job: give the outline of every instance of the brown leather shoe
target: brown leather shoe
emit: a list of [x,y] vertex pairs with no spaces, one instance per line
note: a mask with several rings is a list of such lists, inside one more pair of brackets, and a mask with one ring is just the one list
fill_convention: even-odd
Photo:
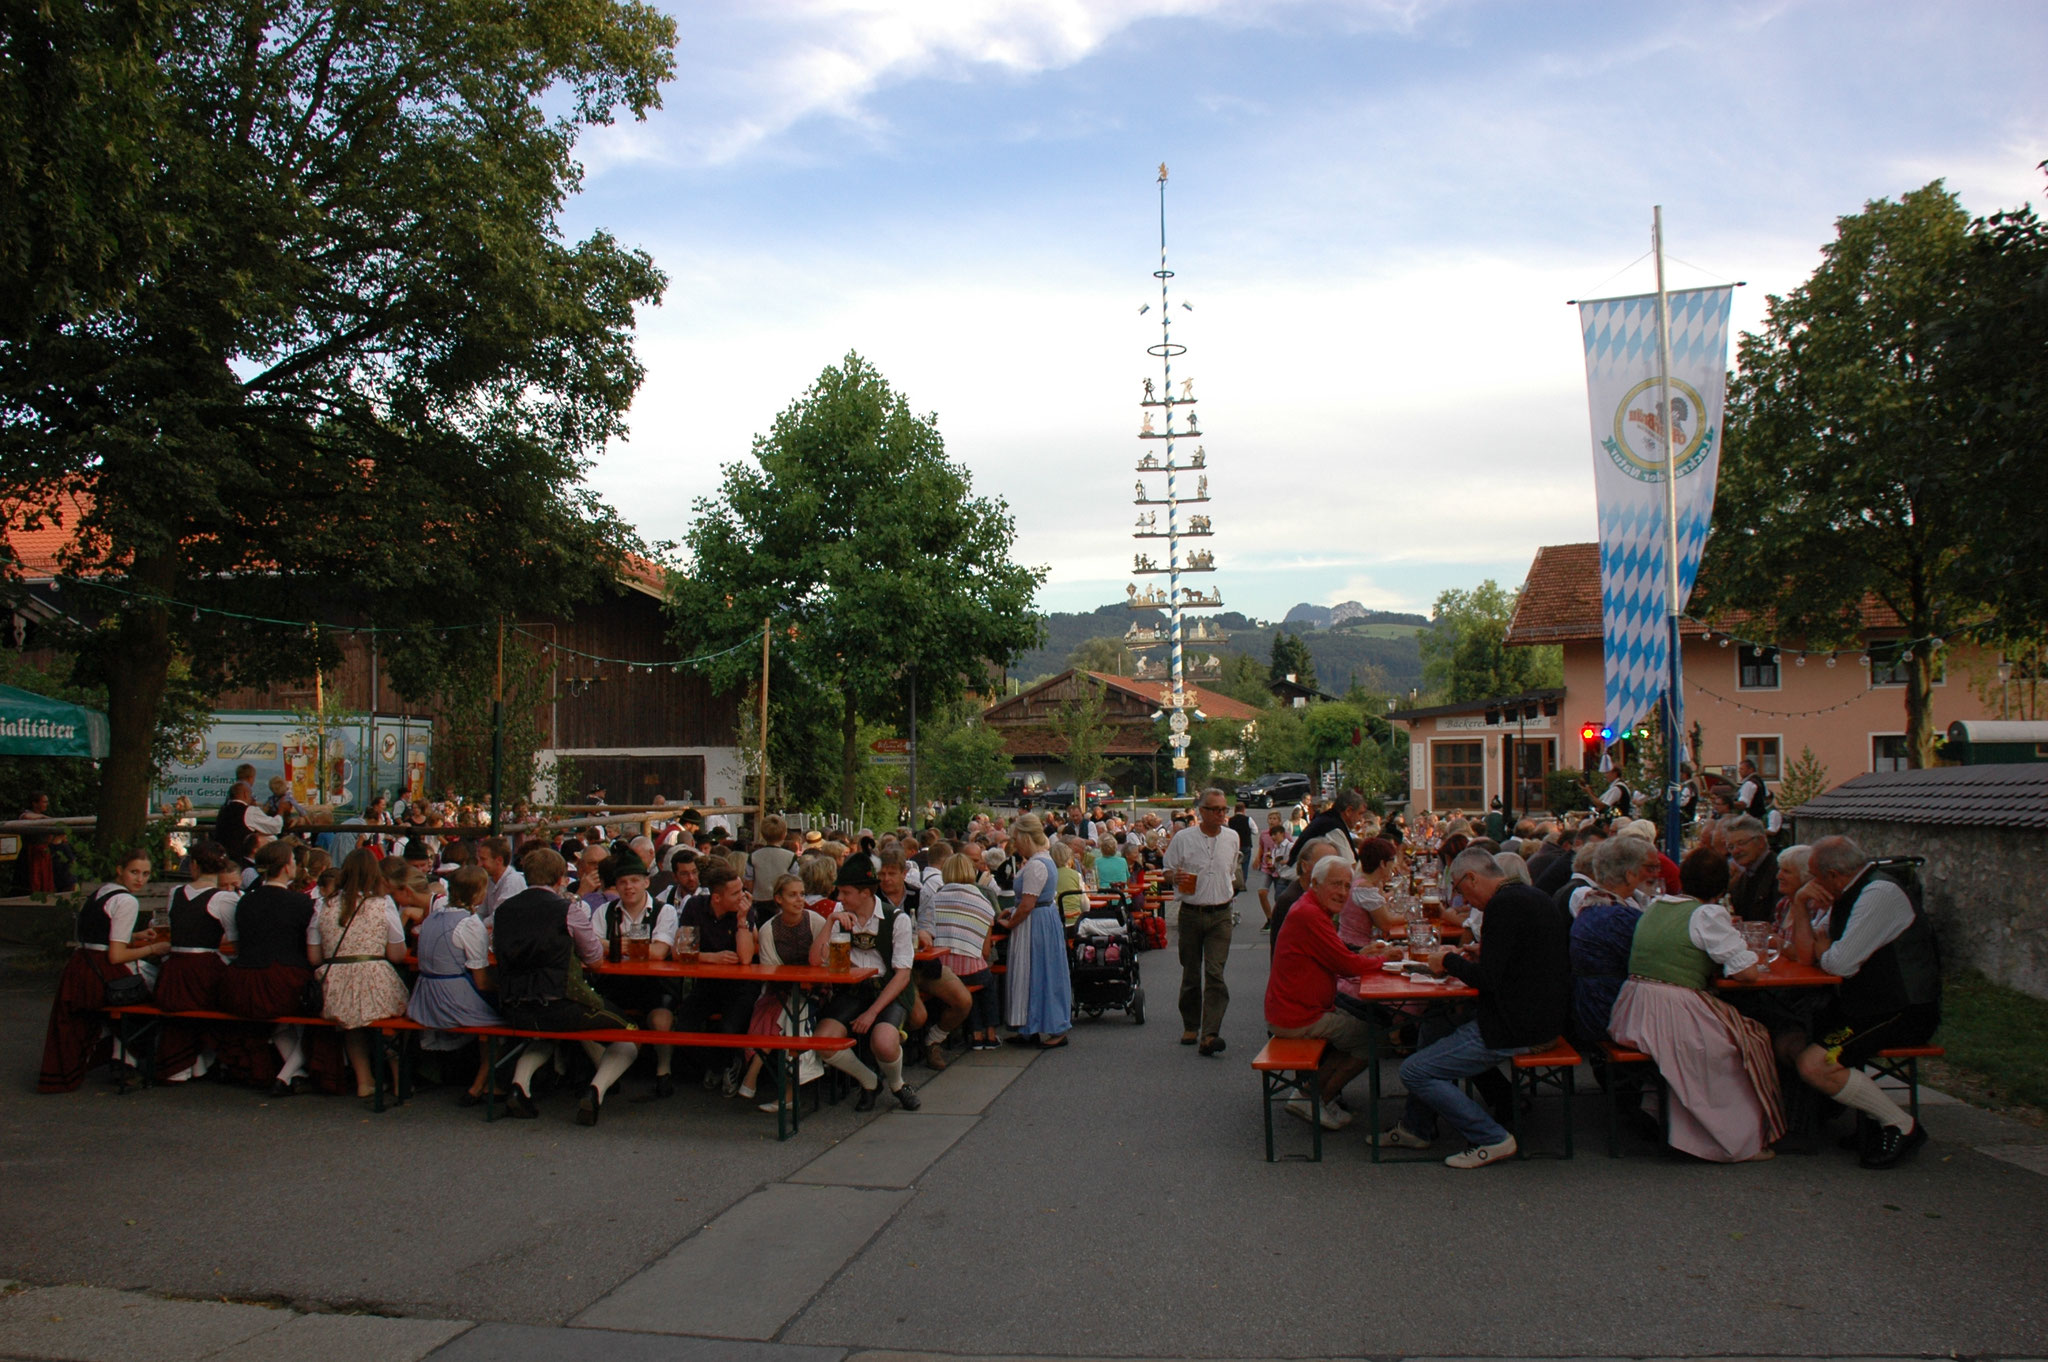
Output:
[[935,1071],[942,1071],[948,1067],[949,1062],[945,1054],[945,1050],[943,1044],[928,1044],[926,1048],[925,1062],[929,1068]]

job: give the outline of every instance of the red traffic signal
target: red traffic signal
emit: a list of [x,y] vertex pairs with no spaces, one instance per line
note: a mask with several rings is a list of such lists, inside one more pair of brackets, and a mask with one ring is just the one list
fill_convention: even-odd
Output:
[[1581,726],[1581,733],[1582,741],[1589,744],[1597,742],[1600,738],[1602,730],[1600,724],[1589,722]]

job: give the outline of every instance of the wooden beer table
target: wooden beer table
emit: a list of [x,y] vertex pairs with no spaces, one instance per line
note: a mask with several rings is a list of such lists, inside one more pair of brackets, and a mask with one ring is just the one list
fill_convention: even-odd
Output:
[[[1367,1005],[1390,1006],[1413,1004],[1436,1007],[1478,998],[1478,990],[1448,974],[1440,977],[1391,973],[1377,968],[1358,979],[1358,1001]],[[1435,1161],[1432,1155],[1382,1159],[1380,1107],[1381,1099],[1380,1050],[1386,1029],[1379,1022],[1368,1019],[1369,1142],[1372,1163]]]

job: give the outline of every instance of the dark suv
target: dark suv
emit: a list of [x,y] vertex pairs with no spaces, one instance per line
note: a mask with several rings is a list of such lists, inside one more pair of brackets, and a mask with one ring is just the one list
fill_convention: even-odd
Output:
[[1238,796],[1247,806],[1267,808],[1290,806],[1307,798],[1312,790],[1312,784],[1308,776],[1302,773],[1272,773],[1261,777],[1239,788]]

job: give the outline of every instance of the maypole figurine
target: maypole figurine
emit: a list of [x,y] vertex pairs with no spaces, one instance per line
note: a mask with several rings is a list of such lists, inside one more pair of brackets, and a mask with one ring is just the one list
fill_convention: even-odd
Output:
[[[1177,472],[1206,467],[1206,450],[1198,446],[1191,462],[1175,461],[1176,436],[1201,437],[1197,414],[1188,410],[1186,432],[1176,432],[1176,409],[1195,406],[1193,378],[1184,376],[1176,399],[1172,363],[1187,348],[1172,341],[1168,283],[1174,274],[1166,264],[1165,195],[1168,173],[1163,162],[1157,174],[1160,200],[1160,263],[1154,274],[1160,283],[1161,340],[1146,351],[1162,361],[1160,384],[1144,378],[1140,440],[1164,440],[1164,463],[1149,450],[1138,462],[1137,506],[1165,505],[1166,519],[1162,530],[1153,513],[1141,514],[1133,537],[1166,539],[1167,561],[1159,567],[1149,555],[1135,555],[1132,568],[1137,574],[1164,573],[1169,579],[1164,593],[1155,584],[1141,592],[1134,582],[1128,589],[1131,610],[1165,610],[1166,628],[1133,626],[1124,639],[1125,647],[1139,655],[1136,675],[1147,678],[1163,674],[1162,708],[1166,710],[1177,795],[1186,795],[1190,718],[1199,717],[1198,698],[1187,685],[1189,666],[1183,650],[1184,637],[1219,643],[1227,639],[1227,630],[1203,620],[1197,633],[1184,631],[1183,616],[1187,610],[1221,608],[1221,589],[1200,590],[1179,585],[1181,572],[1214,572],[1214,554],[1206,549],[1183,560],[1178,542],[1184,533],[1204,537],[1212,533],[1209,516],[1194,517],[1183,532],[1177,512],[1182,503],[1209,501],[1208,477],[1201,475],[1193,498],[1182,495]],[[1213,653],[1202,658],[1196,670],[1203,676],[1220,675],[1220,662]],[[1171,648],[1166,666],[1158,668],[1143,653],[1163,644]],[[1164,497],[1153,497],[1144,474],[1165,473]],[[1160,428],[1155,429],[1154,409],[1161,414]]]

